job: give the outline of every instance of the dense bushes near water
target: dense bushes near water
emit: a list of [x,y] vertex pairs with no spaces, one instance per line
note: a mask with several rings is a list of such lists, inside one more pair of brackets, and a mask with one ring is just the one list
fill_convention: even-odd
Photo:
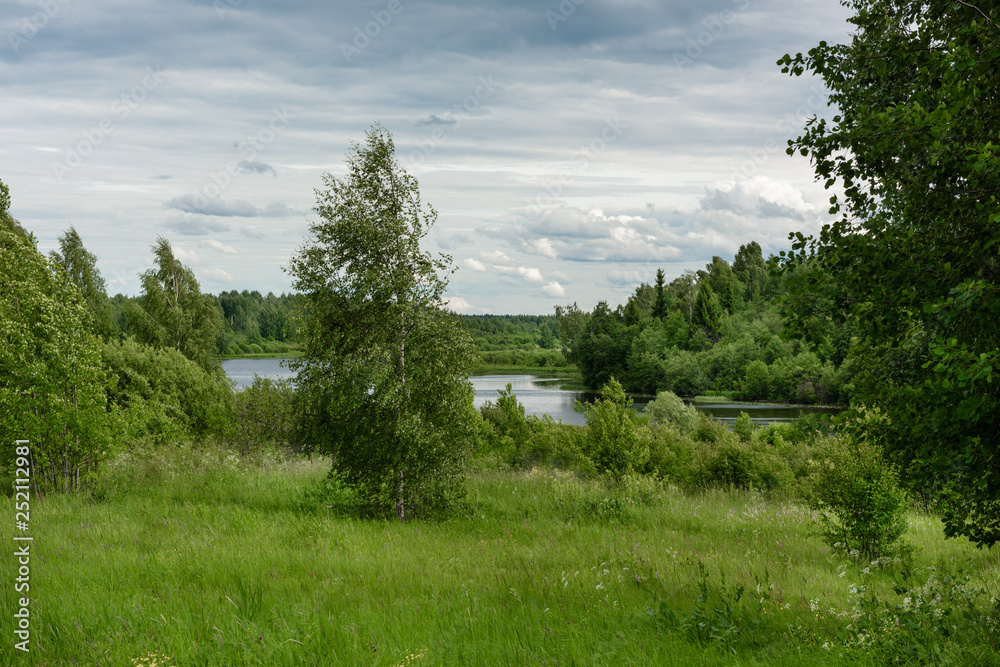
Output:
[[528,417],[508,385],[495,402],[483,405],[481,449],[505,466],[524,469],[536,464],[558,465],[592,477],[605,476],[614,483],[635,475],[661,480],[694,493],[713,487],[763,492],[775,497],[801,499],[815,509],[828,544],[841,552],[871,559],[898,553],[905,526],[901,516],[908,506],[907,496],[900,487],[897,471],[883,458],[880,447],[870,436],[874,414],[863,410],[836,435],[815,427],[814,419],[757,427],[743,412],[732,430],[693,408],[671,392],[661,392],[642,415],[634,411],[620,384],[613,380],[602,390],[602,399],[576,408],[585,414],[586,427],[567,426],[547,418]]

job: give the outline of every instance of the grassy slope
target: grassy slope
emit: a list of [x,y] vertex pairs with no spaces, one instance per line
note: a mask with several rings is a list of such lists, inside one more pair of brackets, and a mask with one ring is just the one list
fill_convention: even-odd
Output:
[[[80,497],[52,497],[32,504],[32,654],[35,664],[127,665],[152,652],[171,659],[158,665],[461,665],[870,664],[867,652],[825,651],[820,645],[835,634],[838,622],[826,612],[811,613],[808,600],[818,600],[822,609],[848,610],[854,601],[847,588],[855,582],[883,592],[891,590],[892,576],[876,571],[869,574],[830,555],[812,532],[809,512],[793,503],[746,493],[707,492],[693,497],[645,483],[617,491],[549,469],[523,473],[477,470],[470,478],[469,506],[462,517],[440,523],[363,521],[333,516],[323,503],[303,502],[304,491],[324,476],[328,463],[299,461],[248,467],[223,453],[208,461],[183,449],[179,454],[147,453],[117,467],[115,484],[100,503]],[[765,623],[736,656],[718,644],[700,645],[657,625],[647,612],[658,600],[685,614],[698,594],[703,566],[710,586],[744,584]],[[978,580],[997,581],[997,551],[983,554],[958,541],[944,541],[938,521],[913,515],[909,539],[918,547],[917,566],[970,558]],[[9,582],[3,582],[1,628],[8,638],[15,597]],[[5,498],[0,522],[13,525],[13,503]],[[763,606],[757,602],[756,584],[773,588]],[[2,572],[12,578],[8,548]]]

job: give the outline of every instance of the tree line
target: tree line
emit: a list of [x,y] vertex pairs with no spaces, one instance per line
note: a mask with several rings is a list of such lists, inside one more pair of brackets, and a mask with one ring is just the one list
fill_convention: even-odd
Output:
[[741,246],[732,263],[717,256],[700,271],[688,271],[666,284],[663,269],[658,270],[653,284],[641,283],[627,301],[613,309],[603,300],[588,314],[574,304],[555,308],[566,356],[578,366],[587,385],[602,387],[613,377],[628,391],[652,395],[664,390],[688,396],[714,390],[732,398],[810,403],[849,403],[852,391],[851,326],[825,321],[814,333],[815,345],[786,331],[775,307],[785,293],[790,270],[783,269],[774,255],[765,261],[759,244],[752,241]]

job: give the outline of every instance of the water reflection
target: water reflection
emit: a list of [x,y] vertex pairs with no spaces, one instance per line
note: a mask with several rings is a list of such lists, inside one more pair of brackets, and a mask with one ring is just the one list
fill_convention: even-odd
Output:
[[[496,401],[499,390],[510,384],[519,401],[524,405],[526,414],[541,416],[547,414],[567,424],[583,425],[585,421],[583,415],[574,411],[576,401],[584,402],[599,399],[599,392],[589,391],[580,386],[578,379],[556,376],[511,374],[507,375],[480,375],[469,378],[475,390],[475,405],[478,409],[487,401]],[[776,421],[791,421],[806,413],[837,413],[840,409],[766,404],[736,404],[724,401],[713,403],[702,400],[694,404],[696,408],[709,414],[725,423],[732,424],[742,410],[747,412],[755,422],[761,425]],[[235,359],[222,362],[223,369],[239,389],[252,385],[254,374],[274,379],[294,377],[294,373],[287,368],[285,359]],[[633,407],[642,412],[650,397],[635,397]]]
[[[542,415],[547,414],[564,423],[581,425],[585,423],[583,415],[574,411],[575,402],[593,401],[600,396],[599,392],[583,390],[572,379],[529,375],[483,375],[470,378],[475,390],[475,404],[477,408],[488,400],[495,402],[499,391],[509,382],[518,399],[525,407],[526,414]],[[763,425],[772,422],[785,422],[794,420],[803,414],[812,413],[837,414],[841,409],[835,408],[765,404],[736,404],[722,400],[716,403],[703,400],[689,404],[723,422],[731,425],[741,412],[746,412],[756,424]],[[651,397],[633,397],[634,408],[642,413]]]
[[289,359],[232,359],[222,361],[222,368],[228,377],[234,381],[237,391],[253,385],[254,374],[265,378],[274,379],[289,379],[295,376],[294,372],[288,369],[285,363]]

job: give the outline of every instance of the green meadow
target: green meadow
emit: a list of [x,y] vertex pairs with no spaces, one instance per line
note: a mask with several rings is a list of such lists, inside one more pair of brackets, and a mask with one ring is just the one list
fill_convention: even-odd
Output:
[[[272,454],[243,457],[220,446],[166,445],[136,449],[113,460],[90,493],[32,498],[31,650],[17,665],[505,665],[1000,664],[997,619],[1000,565],[997,549],[978,550],[963,540],[944,540],[940,520],[918,513],[908,514],[910,555],[873,564],[834,555],[817,534],[812,511],[787,498],[737,490],[682,491],[647,477],[628,477],[618,484],[548,467],[513,472],[481,458],[470,472],[467,497],[457,514],[437,521],[361,520],[342,510],[343,493],[326,482],[330,461]],[[4,585],[0,603],[7,642],[17,599],[11,586]],[[14,502],[3,499],[3,526],[14,524]]]

